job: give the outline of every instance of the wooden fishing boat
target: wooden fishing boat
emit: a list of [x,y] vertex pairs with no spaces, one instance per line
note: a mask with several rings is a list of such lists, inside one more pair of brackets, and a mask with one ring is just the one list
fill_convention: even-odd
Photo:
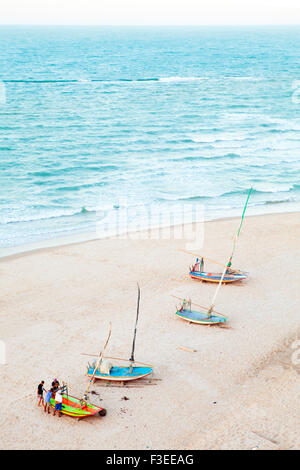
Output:
[[[227,264],[222,266],[224,267],[222,274],[213,274],[204,272],[203,267],[204,264],[203,257],[200,262],[197,258],[196,263],[190,271],[191,278],[197,271],[197,279],[206,280],[213,282],[217,282],[218,284],[209,308],[198,305],[200,308],[204,308],[204,311],[200,311],[193,309],[191,300],[181,299],[182,303],[178,309],[177,307],[176,315],[188,322],[209,325],[226,323],[227,319],[224,315],[214,310],[215,302],[222,283],[227,282],[232,282],[235,280],[240,280],[246,277],[245,273],[238,272],[231,268],[232,259],[240,232],[246,208],[252,189],[251,187],[248,195],[239,227],[233,242],[233,247]],[[196,265],[198,269],[194,269]],[[202,279],[199,275],[203,275]]]
[[[131,366],[112,366],[108,374],[102,372],[98,369],[95,374],[95,379],[100,379],[110,381],[125,381],[136,380],[147,376],[152,374],[153,370],[151,366],[135,366],[131,368]],[[94,368],[95,367],[91,366],[87,368],[87,375],[91,377],[94,372]]]
[[[222,283],[231,283],[244,280],[248,278],[247,273],[237,269],[232,269],[232,261],[235,250],[242,226],[246,209],[253,188],[250,188],[243,211],[239,227],[235,236],[233,246],[232,252],[227,265],[225,265],[216,261],[197,254],[196,260],[193,266],[189,270],[189,276],[193,279],[201,281],[208,282],[219,283],[222,277]],[[226,268],[225,273],[204,271],[204,260],[206,260],[219,265]],[[193,255],[193,253],[180,250],[185,252]]]
[[[209,282],[218,283],[222,277],[222,273],[218,273],[201,271],[200,268],[201,263],[197,258],[195,263],[190,270],[189,274],[191,278],[205,282]],[[227,272],[224,277],[222,281],[224,283],[230,283],[247,279],[248,275],[245,273],[233,273]]]
[[[139,315],[140,293],[140,289],[138,285],[137,312],[133,340],[131,356],[129,360],[105,356],[102,352],[101,360],[100,360],[95,364],[88,364],[87,369],[87,376],[92,377],[93,382],[96,379],[110,381],[123,381],[121,382],[136,380],[152,374],[153,370],[152,365],[136,362],[134,358],[136,334]],[[120,365],[114,366],[108,359],[120,361],[125,361],[129,364],[125,365]]]
[[[66,415],[80,419],[98,414],[102,417],[106,415],[106,410],[96,405],[88,403],[84,400],[75,397],[64,393],[62,396],[63,400],[62,401],[62,406],[61,413]],[[54,410],[55,407],[55,399],[51,398],[51,405]]]
[[192,310],[192,304],[191,300],[182,299],[182,303],[176,312],[176,315],[186,321],[193,323],[201,324],[206,325],[215,325],[223,323],[226,323],[227,319],[225,316],[212,310],[203,308],[203,311],[197,310],[194,307]]

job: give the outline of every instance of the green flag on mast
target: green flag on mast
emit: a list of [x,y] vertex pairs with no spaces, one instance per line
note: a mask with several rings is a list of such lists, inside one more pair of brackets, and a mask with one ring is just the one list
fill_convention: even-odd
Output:
[[241,230],[244,217],[247,206],[251,193],[253,189],[252,186],[249,191],[248,195],[244,208],[242,215],[242,216],[239,228],[237,232],[237,237],[238,239]]

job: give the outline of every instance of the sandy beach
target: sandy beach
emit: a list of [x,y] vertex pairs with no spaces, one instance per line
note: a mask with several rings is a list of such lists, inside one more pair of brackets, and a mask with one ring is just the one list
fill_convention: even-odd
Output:
[[[172,295],[188,297],[201,304],[208,305],[217,286],[190,280],[187,272],[194,258],[180,251],[186,248],[186,240],[98,240],[34,251],[1,259],[0,339],[5,342],[7,364],[1,365],[0,400],[0,449],[295,449],[300,447],[299,404],[300,365],[292,361],[293,343],[300,335],[299,295],[300,227],[299,212],[246,217],[234,261],[236,267],[249,272],[249,279],[244,283],[222,286],[215,308],[228,316],[230,329],[188,324],[175,316],[176,302]],[[155,384],[131,388],[102,387],[97,381],[92,389],[98,393],[91,401],[107,409],[107,417],[93,417],[80,421],[64,416],[60,418],[47,415],[36,405],[36,386],[44,378],[46,387],[55,376],[67,382],[73,395],[81,396],[88,382],[85,374],[87,358],[80,353],[98,354],[106,339],[110,320],[112,324],[112,335],[107,351],[108,355],[129,358],[136,311],[137,280],[141,288],[141,306],[136,348],[136,360],[153,364]],[[205,222],[203,254],[225,263],[232,247],[232,239],[239,222],[238,218]],[[197,350],[193,352],[183,351],[179,346]]]

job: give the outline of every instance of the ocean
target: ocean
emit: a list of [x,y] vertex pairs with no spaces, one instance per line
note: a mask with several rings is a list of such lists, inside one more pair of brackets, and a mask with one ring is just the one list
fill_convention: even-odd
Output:
[[0,247],[4,249],[64,236],[93,232],[99,218],[113,231],[113,221],[123,209],[136,224],[138,217],[142,228],[150,209],[163,214],[173,213],[179,217],[180,207],[203,206],[205,219],[209,219],[240,214],[249,188],[254,187],[248,210],[249,214],[300,210],[300,76],[299,71],[300,27],[97,27],[2,27],[0,33]]

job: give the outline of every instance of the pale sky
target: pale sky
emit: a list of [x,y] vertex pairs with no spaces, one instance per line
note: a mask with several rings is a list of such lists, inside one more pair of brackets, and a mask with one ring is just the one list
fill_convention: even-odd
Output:
[[0,0],[0,24],[57,24],[67,25],[72,24],[123,25],[188,25],[223,24],[300,24],[300,0]]

